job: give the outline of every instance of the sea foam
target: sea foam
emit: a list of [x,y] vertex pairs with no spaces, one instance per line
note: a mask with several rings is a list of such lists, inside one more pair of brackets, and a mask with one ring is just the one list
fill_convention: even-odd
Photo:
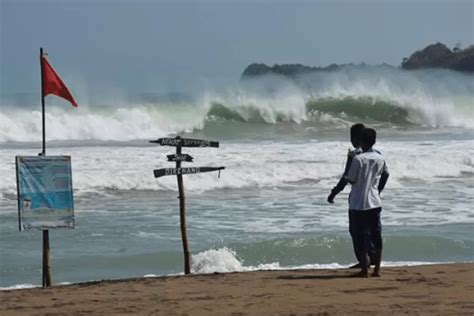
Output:
[[[215,125],[215,120],[243,122],[240,131],[246,131],[250,124],[277,124],[286,123],[305,124],[319,128],[347,127],[355,121],[377,122],[392,125],[412,124],[416,126],[474,128],[474,114],[472,110],[474,97],[473,76],[444,70],[403,71],[399,69],[382,67],[373,69],[350,68],[328,73],[323,72],[301,77],[294,81],[280,79],[276,85],[268,78],[254,79],[251,83],[229,88],[225,91],[204,91],[192,100],[181,102],[165,102],[144,100],[131,103],[121,102],[107,106],[98,106],[94,104],[82,104],[75,109],[60,105],[47,106],[46,115],[48,140],[97,140],[122,141],[153,138],[176,133],[207,129],[220,129],[224,134],[227,126]],[[32,109],[31,104],[27,106],[15,105],[2,100],[0,118],[0,142],[32,142],[41,140],[41,109]]]
[[[211,249],[204,251],[192,256],[192,273],[199,274],[221,273],[236,272],[242,272],[268,270],[289,270],[312,269],[347,269],[351,264],[330,263],[326,264],[310,264],[287,266],[281,266],[279,262],[277,262],[246,266],[242,260],[238,258],[237,253],[231,249],[224,246],[223,248]],[[382,267],[412,266],[438,264],[442,262],[420,261],[382,261]]]
[[[322,187],[331,187],[342,172],[348,143],[331,141],[299,141],[297,142],[275,142],[247,143],[223,142],[220,149],[190,149],[186,151],[195,158],[194,166],[226,166],[219,179],[216,173],[206,173],[186,176],[186,190],[193,192],[203,192],[213,190],[257,188],[272,188],[293,187],[318,183]],[[171,152],[169,147],[150,147],[144,141],[144,147],[97,147],[75,147],[53,148],[49,150],[49,154],[67,154],[72,156],[73,184],[76,194],[112,194],[117,191],[147,190],[160,191],[176,191],[176,177],[154,178],[152,171],[158,168],[173,167],[164,157]],[[433,141],[428,144],[421,142],[387,141],[381,139],[378,146],[387,162],[391,174],[389,187],[402,187],[405,180],[419,180],[429,183],[443,181],[447,179],[461,179],[474,175],[474,141]],[[10,150],[4,150],[0,157],[0,175],[3,180],[0,184],[1,197],[7,199],[16,199],[16,187],[14,159]],[[32,154],[27,148],[16,151],[17,155]]]

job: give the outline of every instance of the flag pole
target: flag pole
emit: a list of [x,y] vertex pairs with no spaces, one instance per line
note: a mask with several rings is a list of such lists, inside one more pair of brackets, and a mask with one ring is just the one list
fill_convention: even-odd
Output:
[[41,91],[42,111],[42,151],[41,155],[44,156],[46,155],[46,138],[45,117],[45,106],[44,85],[44,78],[43,60],[42,62],[43,54],[43,49],[41,46],[40,51],[40,57],[41,77]]
[[[49,234],[49,230],[43,230],[43,243],[42,278],[42,286],[47,287],[51,286],[51,274],[50,255]],[[40,56],[41,78],[41,91],[42,113],[42,152],[38,155],[43,156],[47,155],[46,154],[46,138],[45,115],[45,106],[44,85],[44,81],[43,56],[43,49],[41,46],[40,51]]]
[[46,152],[46,143],[45,145],[46,140],[45,121],[45,108],[44,87],[44,80],[43,75],[44,77],[43,60],[42,62],[43,54],[43,49],[41,46],[40,51],[40,57],[41,77],[41,91],[42,111],[42,153],[39,155],[45,156]]

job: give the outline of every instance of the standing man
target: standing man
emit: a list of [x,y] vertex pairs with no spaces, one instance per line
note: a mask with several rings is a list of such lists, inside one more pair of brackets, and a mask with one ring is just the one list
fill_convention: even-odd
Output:
[[[360,137],[361,131],[366,127],[361,123],[357,123],[352,125],[350,129],[350,140],[354,148],[348,152],[347,158],[344,171],[342,176],[337,184],[331,191],[331,192],[327,198],[328,203],[334,203],[334,199],[338,193],[344,190],[345,187],[349,182],[347,175],[353,159],[358,154],[362,153],[362,149],[360,147]],[[358,261],[358,263],[349,268],[360,268],[361,259],[358,257],[357,248],[355,235],[354,220],[354,211],[349,209],[348,215],[349,219],[349,230],[353,244],[354,252]],[[369,254],[370,262],[374,262],[372,261],[374,252],[372,242],[369,248]]]
[[370,241],[374,243],[374,262],[375,266],[372,276],[376,277],[380,277],[380,268],[382,253],[382,248],[381,225],[380,214],[382,210],[382,205],[380,194],[384,188],[389,176],[387,166],[381,154],[372,148],[376,141],[376,130],[369,128],[365,128],[361,131],[360,138],[360,145],[363,152],[354,157],[348,172],[347,178],[352,185],[351,192],[349,198],[349,209],[354,212],[354,233],[357,247],[356,251],[361,264],[361,270],[357,276],[368,277],[368,254]]

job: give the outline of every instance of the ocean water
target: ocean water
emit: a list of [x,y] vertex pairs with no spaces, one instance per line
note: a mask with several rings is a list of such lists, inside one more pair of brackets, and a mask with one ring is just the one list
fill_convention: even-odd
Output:
[[[203,273],[295,268],[344,268],[355,261],[348,229],[347,210],[348,187],[337,196],[335,205],[327,204],[326,197],[342,173],[349,142],[349,127],[356,122],[363,122],[378,130],[377,148],[383,153],[391,173],[383,198],[384,265],[404,265],[443,262],[474,261],[474,79],[472,75],[430,70],[410,72],[389,68],[350,68],[298,78],[292,81],[269,77],[246,81],[224,91],[204,91],[200,95],[171,101],[149,98],[106,105],[85,104],[74,110],[61,102],[47,107],[47,155],[72,155],[76,224],[75,229],[50,230],[52,276],[54,284],[106,279],[177,274],[183,273],[183,265],[176,177],[153,178],[153,169],[174,166],[165,159],[175,148],[149,144],[148,140],[177,135],[220,141],[220,148],[184,148],[183,152],[194,156],[194,163],[182,163],[188,166],[226,166],[219,178],[216,172],[184,176],[187,216],[188,236],[194,273]],[[19,155],[36,155],[41,149],[41,112],[36,105],[10,98],[2,101],[0,119],[0,288],[22,288],[41,284],[42,235],[40,231],[18,231],[14,156]]]

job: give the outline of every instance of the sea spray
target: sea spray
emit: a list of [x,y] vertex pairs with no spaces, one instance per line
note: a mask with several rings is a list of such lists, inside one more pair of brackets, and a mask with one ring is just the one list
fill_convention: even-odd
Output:
[[238,258],[236,257],[236,253],[227,247],[225,247],[218,249],[211,249],[197,254],[192,256],[192,273],[203,273],[226,272],[243,271],[242,265]]
[[[328,129],[347,127],[357,121],[405,128],[416,127],[451,127],[474,128],[474,85],[473,76],[445,70],[404,71],[394,68],[346,68],[333,72],[324,72],[300,77],[295,81],[280,79],[277,84],[267,78],[253,79],[250,84],[241,83],[239,87],[231,87],[222,91],[202,91],[201,95],[185,101],[137,100],[127,103],[121,102],[107,106],[99,106],[95,104],[83,105],[77,109],[71,109],[56,105],[47,107],[48,140],[81,140],[124,141],[154,138],[178,133],[202,131],[219,129],[221,134],[226,135],[227,125],[218,122],[236,122],[241,124],[239,128],[231,130],[237,135],[257,126],[281,125],[291,134],[291,124],[301,125],[305,128]],[[40,109],[29,106],[18,106],[3,102],[0,117],[0,142],[27,141],[39,141],[41,133]],[[255,129],[254,137],[259,135],[259,128]]]

